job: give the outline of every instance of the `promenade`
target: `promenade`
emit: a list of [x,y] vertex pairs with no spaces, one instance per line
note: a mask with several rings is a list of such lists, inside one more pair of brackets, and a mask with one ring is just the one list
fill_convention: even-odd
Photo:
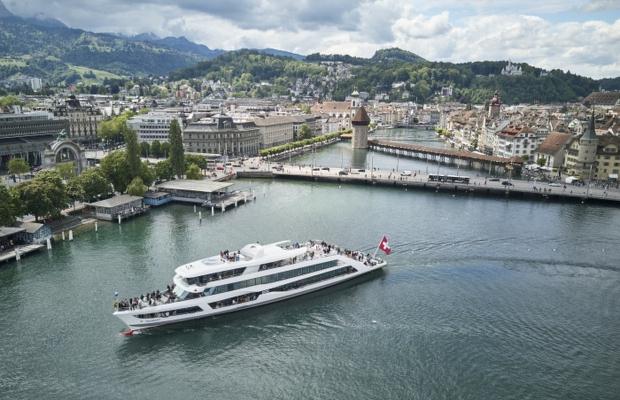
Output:
[[[439,182],[430,182],[428,176],[420,171],[411,171],[411,176],[405,176],[400,172],[388,170],[354,170],[335,168],[302,166],[268,163],[256,159],[252,159],[239,168],[235,168],[238,178],[267,178],[308,180],[344,184],[361,184],[400,187],[406,190],[412,189],[448,192],[454,195],[490,195],[508,198],[524,198],[543,201],[550,200],[577,202],[585,201],[603,203],[620,207],[620,192],[616,189],[606,191],[600,188],[568,185],[552,186],[544,182],[540,182],[502,178],[498,180],[482,177],[478,177],[465,173],[461,175],[470,177],[470,184]],[[502,183],[507,181],[512,185],[506,185]]]

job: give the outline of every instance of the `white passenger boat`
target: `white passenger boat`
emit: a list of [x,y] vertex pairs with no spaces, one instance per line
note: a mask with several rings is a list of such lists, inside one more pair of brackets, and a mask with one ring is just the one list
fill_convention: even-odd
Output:
[[127,333],[168,324],[233,312],[287,299],[332,286],[382,268],[387,263],[376,256],[346,249],[320,241],[311,241],[302,244],[285,241],[266,245],[250,244],[235,252],[226,251],[214,256],[176,267],[172,285],[162,292],[157,291],[143,296],[116,302],[114,315],[121,319],[129,328]]

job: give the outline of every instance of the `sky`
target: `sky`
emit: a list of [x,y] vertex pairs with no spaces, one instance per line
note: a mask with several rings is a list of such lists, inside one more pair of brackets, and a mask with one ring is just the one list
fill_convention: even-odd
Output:
[[212,48],[233,49],[271,47],[303,54],[319,52],[369,57],[379,48],[396,47],[411,51],[431,61],[462,62],[488,60],[510,60],[548,69],[557,68],[596,78],[620,76],[620,0],[471,0],[149,0],[4,0],[6,7],[15,14],[26,17],[40,14],[60,20],[69,26],[96,32],[115,32],[129,34],[152,32],[159,36],[182,36]]

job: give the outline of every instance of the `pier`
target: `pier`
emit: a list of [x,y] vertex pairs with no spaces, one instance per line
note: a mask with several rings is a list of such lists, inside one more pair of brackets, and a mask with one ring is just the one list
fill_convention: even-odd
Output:
[[520,169],[523,164],[523,159],[517,157],[511,158],[498,157],[466,151],[440,148],[382,140],[376,140],[372,139],[367,142],[371,150],[404,157],[415,158],[428,161],[450,165],[459,166],[465,168],[483,170],[492,173],[502,173],[511,168],[515,168]]
[[593,202],[615,206],[620,206],[620,191],[616,190],[605,191],[599,188],[572,185],[550,186],[546,183],[522,180],[496,179],[481,177],[470,177],[470,183],[454,183],[429,181],[429,176],[418,171],[409,176],[397,171],[383,170],[367,170],[345,169],[329,167],[315,167],[284,165],[280,168],[268,170],[268,165],[264,164],[258,169],[249,169],[241,168],[237,170],[237,178],[259,178],[309,180],[319,182],[327,182],[337,184],[357,184],[396,187],[405,190],[424,190],[438,192],[447,192],[455,196],[475,195],[492,196],[513,199],[527,199],[544,201]]

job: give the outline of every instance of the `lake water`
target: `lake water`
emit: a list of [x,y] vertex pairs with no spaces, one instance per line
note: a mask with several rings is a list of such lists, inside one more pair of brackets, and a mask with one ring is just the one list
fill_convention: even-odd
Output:
[[[199,221],[191,206],[171,205],[118,225],[101,223],[97,233],[90,229],[77,234],[73,242],[55,242],[53,250],[25,257],[20,263],[0,264],[0,398],[15,399],[121,399],[266,398],[283,399],[618,399],[620,384],[620,210],[606,207],[479,198],[453,198],[449,194],[355,185],[345,186],[310,182],[245,180],[236,185],[256,188],[257,201]],[[235,314],[178,325],[127,338],[118,334],[125,327],[112,314],[113,292],[127,297],[167,286],[177,265],[251,242],[319,238],[352,248],[371,249],[384,233],[389,234],[394,251],[385,270],[360,281],[289,301]]]

